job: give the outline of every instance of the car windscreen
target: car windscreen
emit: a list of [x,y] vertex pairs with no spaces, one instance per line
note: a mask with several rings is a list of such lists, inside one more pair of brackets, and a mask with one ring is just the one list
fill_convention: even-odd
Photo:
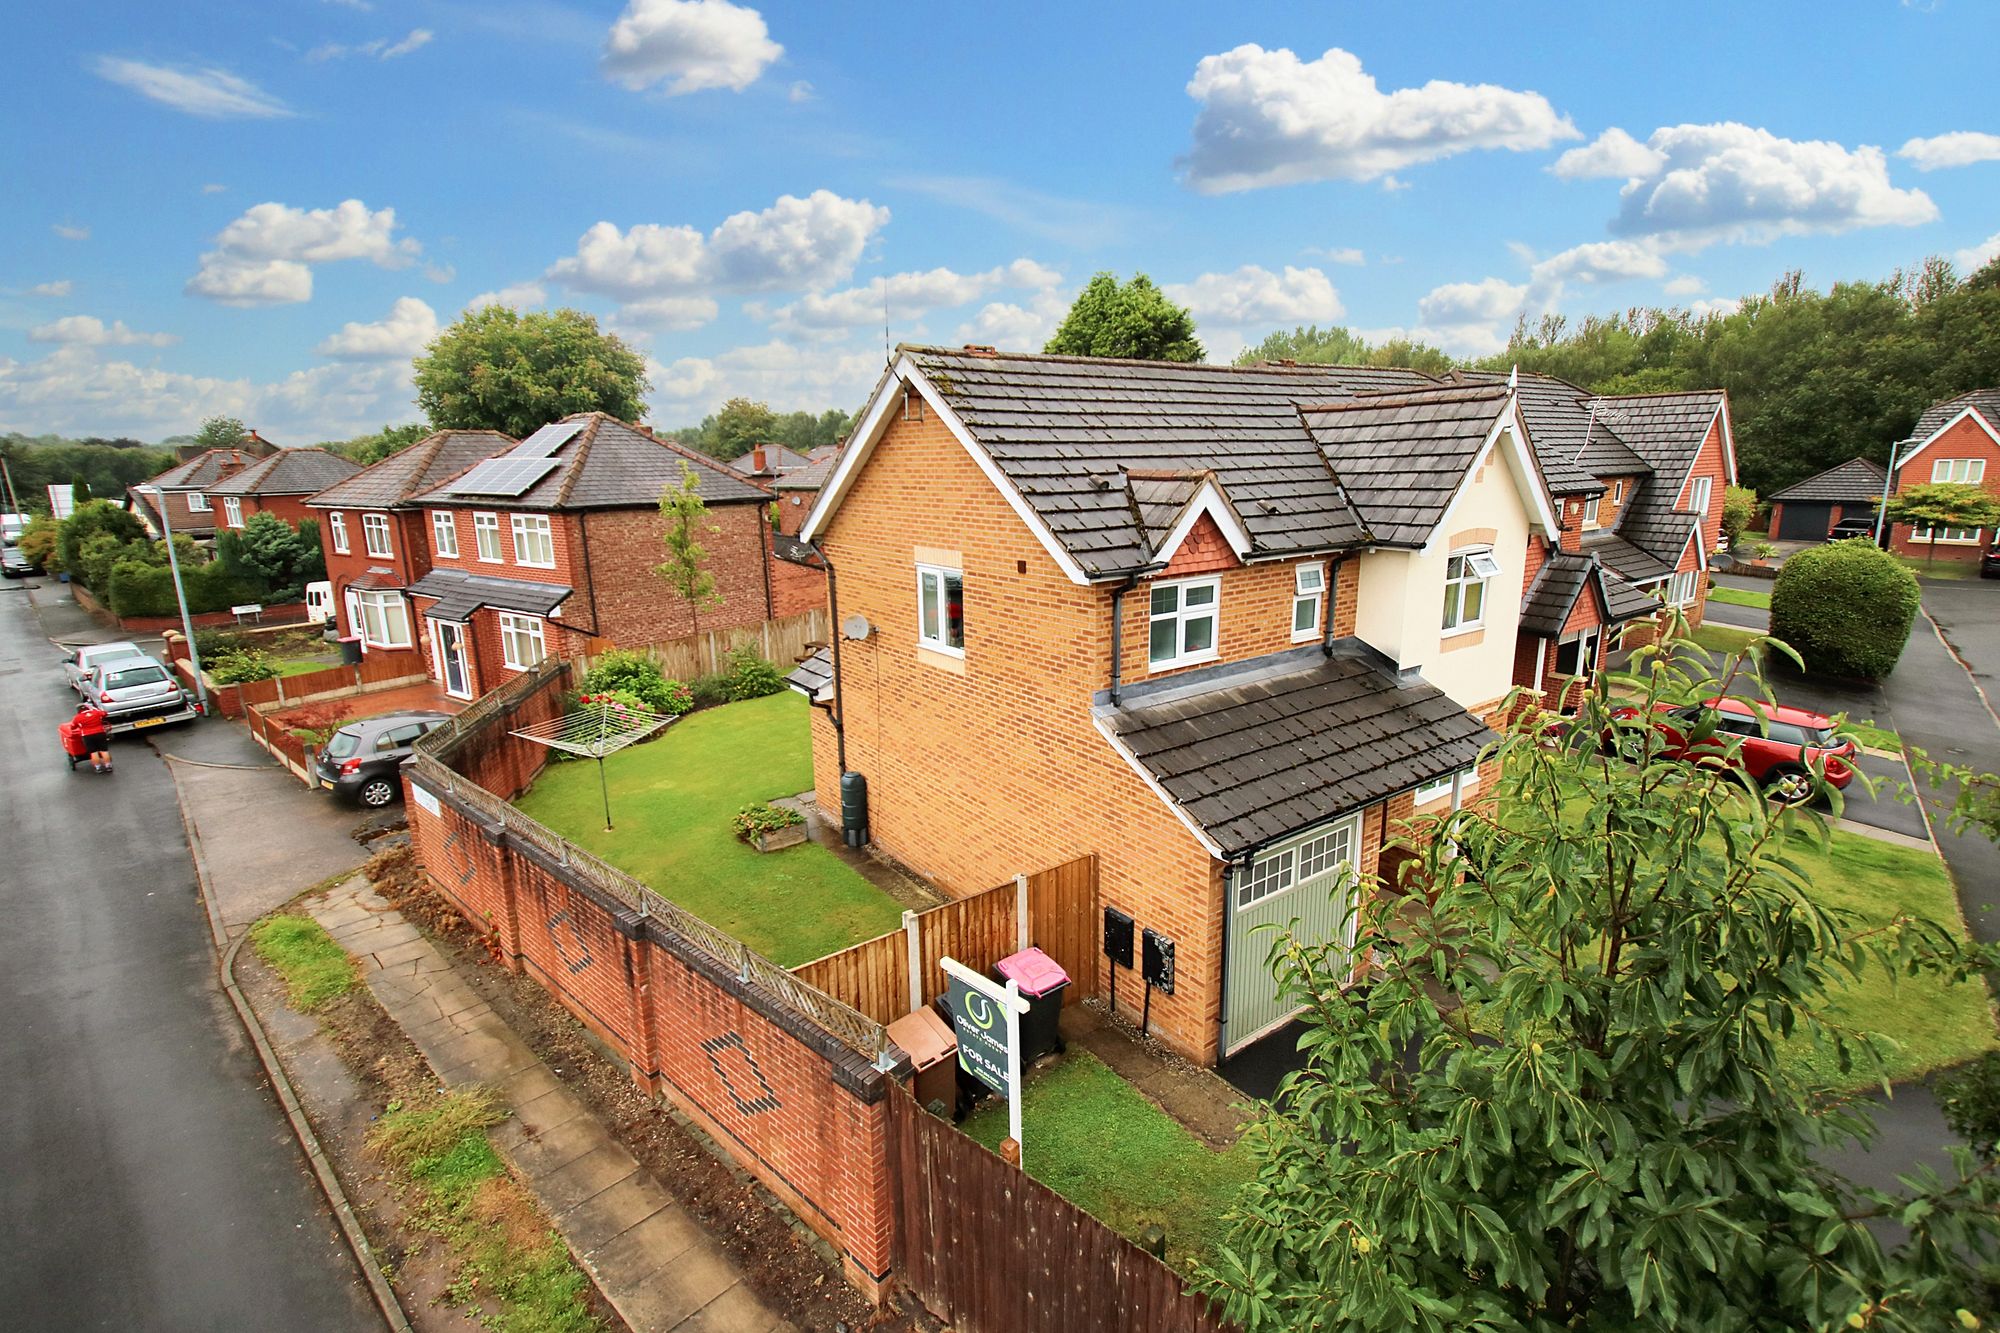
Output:
[[162,683],[168,680],[166,672],[157,664],[148,663],[131,667],[106,669],[102,689],[134,688],[141,685]]
[[1770,727],[1770,739],[1788,744],[1823,748],[1829,748],[1837,744],[1832,730],[1827,728],[1773,721]]
[[330,737],[322,752],[324,756],[331,758],[342,758],[353,754],[359,749],[360,737],[358,731],[343,728]]

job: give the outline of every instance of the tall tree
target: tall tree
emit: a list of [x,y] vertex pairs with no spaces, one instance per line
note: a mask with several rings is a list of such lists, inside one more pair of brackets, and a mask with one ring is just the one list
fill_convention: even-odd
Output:
[[234,448],[241,445],[248,436],[248,429],[241,420],[231,417],[218,415],[204,419],[194,436],[194,442],[201,450]]
[[1261,342],[1239,354],[1233,364],[1244,366],[1264,362],[1295,361],[1301,364],[1330,364],[1406,368],[1440,376],[1458,363],[1440,348],[1407,339],[1394,339],[1376,345],[1343,326],[1331,326],[1323,330],[1315,325],[1270,333]]
[[1043,350],[1047,353],[1182,362],[1199,362],[1205,355],[1189,310],[1172,302],[1141,272],[1122,285],[1110,271],[1097,273],[1079,294],[1063,322]]
[[72,506],[80,506],[89,502],[94,498],[89,479],[81,474],[77,474],[71,479],[70,490]]
[[1941,533],[1948,528],[1972,530],[2000,528],[2000,503],[1979,484],[1938,482],[1910,486],[1891,496],[1884,512],[1888,522],[1908,524],[1919,530],[1928,530],[1927,563],[1934,561],[1936,543]]
[[616,335],[601,331],[594,317],[569,308],[523,314],[505,306],[486,306],[467,312],[440,334],[414,362],[418,405],[437,429],[491,429],[522,438],[541,426],[576,412],[601,411],[630,422],[642,418],[648,382],[642,358]]
[[[1824,818],[1772,807],[1736,769],[1669,758],[1652,707],[1713,694],[1715,678],[1658,657],[1631,701],[1597,690],[1583,703],[1575,735],[1610,738],[1610,754],[1544,744],[1543,728],[1528,723],[1498,742],[1498,804],[1425,820],[1409,836],[1421,890],[1393,898],[1364,883],[1357,944],[1307,945],[1278,932],[1270,953],[1289,994],[1305,1006],[1304,1060],[1245,1137],[1257,1165],[1209,1283],[1245,1330],[1433,1330],[1928,1329],[1981,1326],[1959,1305],[2000,1229],[2000,1191],[1988,1165],[1957,1148],[1950,1180],[1918,1172],[1903,1189],[1880,1190],[1845,1177],[1833,1162],[1870,1133],[1869,1102],[1811,1072],[1832,1067],[1865,1084],[1874,1068],[1873,1037],[1843,1027],[1830,988],[1855,976],[1957,970],[1973,956],[1940,926],[1905,920],[1878,928],[1821,905],[1788,849],[1825,836]],[[1755,678],[1734,677],[1724,687],[1769,698]],[[1367,986],[1351,986],[1353,959],[1372,959]],[[1692,730],[1698,744],[1715,737],[1712,721]]]
[[692,464],[683,460],[680,484],[665,489],[658,504],[663,524],[664,559],[654,570],[689,607],[693,631],[699,634],[699,612],[701,607],[720,600],[713,574],[703,567],[708,553],[701,543],[702,534],[713,535],[721,530],[718,525],[709,522],[706,504],[699,491],[699,476]]
[[319,446],[364,466],[371,465],[397,453],[431,434],[431,428],[425,423],[413,423],[400,426],[386,426],[379,431],[342,441],[330,441]]
[[766,404],[741,397],[731,397],[714,415],[712,433],[704,422],[703,440],[715,457],[727,460],[733,459],[757,444],[773,441],[778,417]]

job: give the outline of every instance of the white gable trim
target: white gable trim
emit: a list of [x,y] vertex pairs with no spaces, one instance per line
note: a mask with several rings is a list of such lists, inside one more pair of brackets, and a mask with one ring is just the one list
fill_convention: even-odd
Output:
[[1152,558],[1161,565],[1168,564],[1204,513],[1213,519],[1239,561],[1247,560],[1252,547],[1251,536],[1212,478],[1206,478],[1185,504],[1177,521]]
[[1215,860],[1228,860],[1220,847],[1179,803],[1164,789],[1130,749],[1111,731],[1101,716],[1092,715],[1093,724],[1111,747],[1166,806],[1209,853]]
[[1022,496],[910,357],[901,355],[880,382],[856,432],[855,442],[846,449],[799,534],[801,541],[812,542],[823,532],[888,427],[891,407],[901,402],[909,389],[914,388],[1037,539],[1066,576],[1074,583],[1088,585],[1092,580]]
[[1431,554],[1440,533],[1448,532],[1450,520],[1468,492],[1474,476],[1493,454],[1503,438],[1512,442],[1503,453],[1508,470],[1523,501],[1532,528],[1554,544],[1559,538],[1560,524],[1539,471],[1528,451],[1526,426],[1519,409],[1518,398],[1510,397],[1504,411],[1498,414],[1479,452],[1466,472],[1422,549]]
[[1726,391],[1718,408],[1722,429],[1722,443],[1726,472],[1726,485],[1733,486],[1738,484],[1738,469],[1733,443],[1733,428],[1729,411],[1728,399]]
[[1908,453],[1895,465],[1898,472],[1916,458],[1921,452],[1947,433],[1968,417],[1974,419],[1993,441],[1996,447],[2000,447],[2000,433],[1996,433],[1994,426],[1976,408],[1968,406],[1940,427]]

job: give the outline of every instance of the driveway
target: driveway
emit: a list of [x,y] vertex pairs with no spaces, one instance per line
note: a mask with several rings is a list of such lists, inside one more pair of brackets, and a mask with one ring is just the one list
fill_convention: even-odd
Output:
[[[0,834],[0,918],[7,922],[10,965],[0,973],[0,1168],[9,1198],[0,1215],[0,1324],[26,1329],[379,1329],[382,1325],[217,981],[214,957],[169,774],[146,744],[115,740],[116,774],[71,773],[61,758],[54,727],[72,708],[48,635],[83,629],[58,608],[45,626],[30,601],[53,596],[56,585],[7,583],[0,601],[0,762],[10,800]],[[246,817],[241,832],[281,840],[284,833]]]

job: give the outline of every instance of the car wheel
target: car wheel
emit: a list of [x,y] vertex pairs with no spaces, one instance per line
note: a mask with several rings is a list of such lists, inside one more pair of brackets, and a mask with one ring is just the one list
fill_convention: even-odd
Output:
[[399,793],[398,785],[385,778],[374,778],[365,782],[359,790],[358,797],[361,804],[370,808],[380,808],[392,803]]
[[1815,794],[1815,783],[1807,769],[1792,765],[1781,765],[1770,770],[1765,779],[1765,790],[1768,797],[1784,806],[1798,806],[1809,802]]

